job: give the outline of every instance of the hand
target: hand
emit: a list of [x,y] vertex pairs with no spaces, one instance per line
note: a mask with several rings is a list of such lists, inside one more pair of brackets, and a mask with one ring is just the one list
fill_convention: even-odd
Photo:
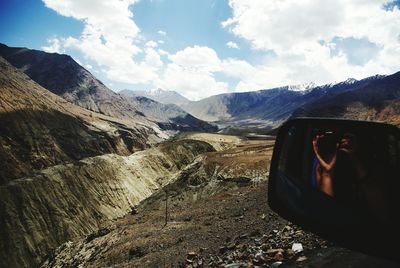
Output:
[[313,147],[315,154],[318,154],[318,143],[319,139],[324,137],[324,135],[317,135],[313,138],[312,145],[313,143]]

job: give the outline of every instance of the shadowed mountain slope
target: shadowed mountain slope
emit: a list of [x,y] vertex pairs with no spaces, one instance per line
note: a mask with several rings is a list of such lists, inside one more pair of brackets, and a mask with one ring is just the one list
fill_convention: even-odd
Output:
[[138,96],[127,96],[132,103],[150,120],[154,121],[159,125],[161,129],[168,130],[191,131],[195,131],[212,132],[217,130],[217,127],[210,124],[202,120],[198,119],[184,111],[183,109],[178,106],[174,104],[165,104],[158,102],[146,97]]
[[123,97],[108,88],[88,71],[81,66],[69,56],[55,53],[47,53],[42,51],[23,48],[12,48],[0,43],[0,55],[16,67],[26,74],[33,80],[43,87],[71,102],[87,109],[107,115],[122,119],[129,119],[137,121],[141,120],[146,121],[132,104]]
[[400,71],[394,74],[376,79],[368,80],[366,84],[360,87],[355,87],[343,92],[331,93],[326,95],[314,102],[310,102],[296,110],[293,114],[294,117],[304,116],[319,117],[330,117],[363,120],[379,121],[391,123],[399,126],[400,120]]
[[74,105],[57,96],[40,86],[10,64],[0,57],[0,159],[2,166],[0,173],[0,184],[31,173],[32,169],[40,169],[63,162],[106,153],[114,153],[125,155],[148,147],[161,139],[152,128],[135,124],[130,124],[102,115],[94,113]]

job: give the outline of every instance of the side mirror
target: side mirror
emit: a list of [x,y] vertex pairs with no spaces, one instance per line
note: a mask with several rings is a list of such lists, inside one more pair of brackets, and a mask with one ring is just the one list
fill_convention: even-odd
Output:
[[339,245],[378,256],[400,259],[400,130],[395,126],[379,123],[330,119],[294,119],[283,124],[278,133],[271,163],[268,191],[268,203],[273,210],[286,219]]

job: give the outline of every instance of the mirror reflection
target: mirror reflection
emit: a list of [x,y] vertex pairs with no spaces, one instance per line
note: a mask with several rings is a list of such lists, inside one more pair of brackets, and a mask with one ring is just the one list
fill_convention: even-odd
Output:
[[282,146],[278,170],[281,181],[278,185],[282,201],[291,209],[308,217],[319,214],[321,222],[325,221],[330,224],[359,224],[366,220],[383,224],[397,224],[397,205],[399,201],[400,180],[399,171],[400,162],[398,133],[390,131],[379,126],[346,124],[339,121],[334,123],[313,123],[294,125],[287,130]]

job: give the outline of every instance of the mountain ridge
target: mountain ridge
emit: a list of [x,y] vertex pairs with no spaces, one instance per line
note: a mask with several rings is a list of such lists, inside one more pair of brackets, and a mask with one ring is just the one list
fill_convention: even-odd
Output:
[[[182,108],[197,117],[204,120],[214,122],[221,128],[227,127],[228,128],[236,127],[241,128],[258,128],[261,130],[270,129],[278,127],[281,123],[297,114],[300,108],[314,105],[317,106],[319,101],[325,101],[325,106],[334,104],[334,100],[329,104],[326,100],[333,98],[338,104],[343,101],[335,96],[347,92],[353,92],[347,96],[356,100],[365,100],[360,92],[371,83],[379,84],[380,83],[384,84],[387,78],[397,74],[387,76],[383,75],[376,75],[359,80],[353,79],[349,79],[338,83],[322,85],[307,89],[303,91],[293,90],[288,86],[248,92],[232,93],[226,93],[213,96],[198,101],[192,102],[182,105]],[[370,101],[374,101],[375,98],[381,99],[378,95],[380,94],[377,85],[369,94]],[[386,100],[399,98],[397,94],[393,94],[385,99]],[[396,92],[396,84],[392,84],[388,90]]]
[[172,90],[165,90],[158,88],[157,89],[145,90],[133,90],[125,89],[119,92],[119,93],[124,95],[127,96],[134,97],[141,96],[146,97],[164,104],[174,104],[179,106],[185,103],[187,103],[191,101],[177,92]]
[[[151,120],[145,116],[151,114],[151,111],[143,111],[139,109],[147,108],[138,101],[117,93],[108,88],[87,70],[67,55],[55,53],[49,53],[38,50],[33,50],[25,48],[12,48],[0,43],[0,54],[13,65],[25,73],[33,80],[45,88],[58,95],[70,102],[90,110],[120,119],[157,128],[160,133],[163,127],[163,130],[184,131],[188,130],[193,131],[216,131],[215,127],[192,117],[186,114],[177,118],[172,117],[167,119],[153,116]],[[172,109],[165,108],[165,112]]]

